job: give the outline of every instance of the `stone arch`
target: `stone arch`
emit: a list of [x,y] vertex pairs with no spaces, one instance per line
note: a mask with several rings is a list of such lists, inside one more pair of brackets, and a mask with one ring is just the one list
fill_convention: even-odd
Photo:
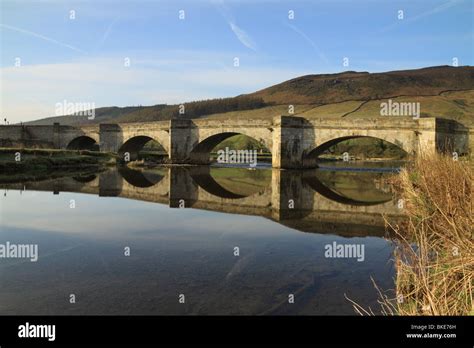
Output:
[[215,196],[222,198],[237,199],[247,197],[243,195],[229,191],[218,183],[210,174],[205,175],[199,174],[195,175],[191,174],[191,176],[195,183],[207,192]]
[[121,157],[123,154],[128,152],[130,155],[130,160],[135,160],[138,158],[138,154],[147,142],[154,140],[158,142],[167,151],[165,146],[159,141],[152,137],[144,135],[138,135],[129,137],[119,148],[118,153]]
[[390,136],[383,136],[359,135],[355,135],[351,134],[353,135],[341,136],[337,137],[327,140],[319,142],[317,146],[307,153],[306,158],[313,158],[317,157],[332,146],[333,146],[343,141],[351,139],[363,138],[367,138],[378,139],[382,140],[396,146],[405,152],[409,154],[411,153],[410,146],[394,137]]
[[138,129],[134,129],[132,124],[129,126],[123,126],[123,138],[121,144],[122,144],[119,148],[134,138],[149,138],[145,143],[150,140],[154,140],[160,144],[165,150],[168,154],[170,153],[169,144],[169,132],[162,129],[157,129],[153,128],[153,125],[146,124]]
[[303,179],[305,183],[309,185],[309,187],[318,193],[322,196],[332,201],[346,205],[363,206],[379,205],[387,202],[391,200],[391,198],[386,199],[377,201],[366,201],[353,198],[345,196],[333,189],[327,186],[323,183],[315,176],[310,176]]
[[272,152],[272,145],[267,137],[260,137],[261,134],[238,130],[230,130],[224,131],[220,130],[220,131],[213,134],[206,134],[206,136],[196,144],[195,144],[190,153],[190,158],[195,161],[199,163],[206,163],[209,161],[210,153],[216,146],[225,140],[233,136],[238,135],[244,135],[257,141],[264,145],[268,152]]
[[66,148],[68,150],[84,150],[99,151],[99,145],[95,139],[89,136],[85,135],[81,135],[72,139],[67,145]]
[[131,169],[126,166],[121,166],[118,170],[123,179],[132,186],[142,188],[148,188],[153,186],[160,182],[164,177],[164,175],[153,173],[149,173]]
[[88,174],[90,175],[80,175],[72,177],[72,179],[80,183],[89,183],[97,179],[97,175],[93,174]]

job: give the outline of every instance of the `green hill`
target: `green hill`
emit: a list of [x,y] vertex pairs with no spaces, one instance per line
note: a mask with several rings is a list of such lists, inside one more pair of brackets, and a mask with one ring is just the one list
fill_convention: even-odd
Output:
[[422,114],[426,116],[434,116],[450,118],[473,125],[473,92],[468,90],[474,90],[474,67],[467,66],[461,67],[440,66],[413,70],[408,70],[379,73],[355,72],[350,71],[334,74],[308,75],[289,80],[253,93],[227,98],[197,101],[184,104],[185,114],[179,115],[179,105],[164,105],[124,107],[106,107],[95,109],[95,119],[89,120],[84,116],[64,116],[52,117],[30,122],[29,124],[50,124],[57,122],[64,124],[79,124],[113,122],[131,122],[167,120],[178,117],[195,118],[204,117],[231,118],[240,117],[265,118],[288,113],[288,105],[294,105],[294,114],[309,117],[378,117],[381,100],[390,98],[411,101],[420,101]]

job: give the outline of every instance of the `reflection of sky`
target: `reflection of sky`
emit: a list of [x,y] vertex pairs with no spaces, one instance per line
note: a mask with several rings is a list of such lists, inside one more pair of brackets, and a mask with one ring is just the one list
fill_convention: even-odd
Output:
[[[172,208],[162,204],[112,197],[101,197],[89,194],[63,192],[56,196],[49,192],[31,191],[20,191],[8,190],[7,195],[0,198],[0,238],[4,239],[7,235],[14,236],[11,231],[21,230],[33,237],[36,232],[40,235],[45,234],[58,239],[61,235],[79,238],[83,240],[121,240],[125,239],[137,241],[160,240],[186,242],[221,239],[237,239],[269,241],[283,240],[298,244],[307,242],[318,243],[317,250],[322,250],[321,243],[330,243],[335,240],[339,242],[362,243],[366,244],[366,249],[376,245],[380,248],[386,246],[385,241],[375,237],[357,238],[345,238],[328,234],[324,235],[301,232],[262,217],[223,213],[189,208],[184,209]],[[71,199],[75,199],[75,208],[69,208]]]
[[[216,235],[240,233],[251,233],[257,235],[268,233],[271,229],[272,233],[281,233],[284,228],[276,229],[272,227],[275,223],[259,217],[232,215],[201,210],[170,208],[166,205],[126,199],[115,197],[98,197],[93,195],[76,193],[61,193],[57,195],[47,192],[24,191],[20,196],[19,191],[9,190],[6,197],[1,196],[1,226],[36,230],[37,229],[63,233],[78,233],[95,237],[106,238],[121,235],[132,235],[136,237],[152,232],[179,233],[185,230],[192,230],[194,234],[209,234]],[[69,204],[71,199],[75,200],[75,208],[71,209]]]
[[[246,314],[265,313],[284,299],[288,291],[297,292],[302,305],[291,309],[290,313],[322,314],[339,313],[352,314],[352,308],[344,297],[344,292],[364,304],[373,304],[377,298],[370,277],[374,277],[383,288],[392,287],[391,246],[381,238],[349,238],[300,232],[261,217],[222,213],[193,209],[179,209],[160,204],[127,199],[74,193],[22,192],[9,190],[6,196],[0,195],[0,243],[38,243],[39,257],[37,264],[22,260],[0,259],[0,314],[124,314],[128,313],[175,314],[197,313],[202,314],[218,314],[239,313]],[[328,259],[324,257],[324,246],[334,241],[341,243],[363,243],[365,247],[365,262],[358,262],[354,259]],[[67,295],[72,289],[88,300],[72,308],[57,300]],[[174,307],[170,304],[176,293],[190,293],[190,307]],[[124,245],[132,248],[132,256],[128,259],[123,256]],[[237,258],[232,254],[235,246],[239,246],[241,255]],[[69,208],[71,198],[76,200],[76,209]],[[278,307],[277,313],[286,309]]]
[[[16,229],[66,234],[78,234],[81,238],[110,239],[127,237],[137,239],[154,239],[187,240],[200,238],[241,236],[252,239],[259,238],[274,238],[279,237],[295,239],[345,239],[340,237],[303,233],[262,217],[236,214],[231,214],[188,208],[182,209],[169,207],[163,204],[113,197],[101,197],[89,194],[62,192],[56,196],[52,192],[32,191],[24,191],[8,190],[6,196],[0,195],[0,227],[4,233],[10,229]],[[70,208],[71,199],[75,201],[75,208]],[[377,238],[365,238],[369,240]]]

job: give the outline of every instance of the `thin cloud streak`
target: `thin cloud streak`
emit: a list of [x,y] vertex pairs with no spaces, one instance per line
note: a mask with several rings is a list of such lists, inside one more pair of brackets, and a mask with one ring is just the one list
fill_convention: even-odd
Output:
[[20,28],[0,23],[0,27],[4,28],[18,32],[31,36],[62,46],[83,54],[87,54],[88,53],[76,47],[56,40],[40,34],[35,32],[30,31]]
[[327,64],[329,64],[329,62],[327,58],[317,44],[302,31],[295,26],[287,23],[284,23],[302,37],[311,45],[318,55],[322,61],[323,61]]
[[120,17],[116,17],[108,26],[98,46],[100,48],[101,48],[108,38],[109,35],[112,30],[112,28],[116,22],[120,19]]
[[[426,17],[430,16],[437,13],[443,12],[454,6],[463,2],[465,0],[451,0],[447,2],[434,8],[427,11],[421,13],[412,17],[409,17],[403,20],[398,20],[401,22],[415,22],[420,19]],[[401,23],[396,22],[381,29],[381,32],[385,32],[399,25]]]
[[238,26],[229,9],[225,5],[223,1],[212,1],[215,5],[217,9],[221,14],[227,22],[233,32],[237,38],[243,45],[252,50],[255,51],[257,50],[257,46],[253,39],[243,29]]
[[246,32],[236,25],[233,21],[229,21],[228,23],[231,29],[234,33],[239,41],[246,47],[255,51],[257,50],[256,44]]
[[463,0],[452,0],[445,3],[432,9],[415,16],[407,19],[408,21],[412,22],[424,17],[432,15],[436,13],[442,12],[458,4],[459,3],[463,2]]

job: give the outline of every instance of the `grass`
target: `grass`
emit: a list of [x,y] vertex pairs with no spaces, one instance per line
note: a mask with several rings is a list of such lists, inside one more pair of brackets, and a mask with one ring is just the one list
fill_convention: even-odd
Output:
[[[285,115],[289,115],[289,105],[276,105],[272,106],[269,106],[258,109],[236,111],[207,115],[206,118],[215,119],[271,119],[276,116]],[[297,104],[299,105],[294,105],[294,115],[299,115],[315,107],[313,105]]]
[[[394,256],[397,274],[395,284],[395,298],[390,298],[379,288],[381,313],[391,315],[473,315],[474,261],[472,186],[473,176],[472,163],[465,161],[455,161],[450,156],[432,155],[416,159],[411,168],[404,169],[394,181],[394,187],[399,191],[408,218],[402,225],[393,225],[387,221],[397,234]],[[374,314],[371,309],[366,310],[350,299],[359,314]]]
[[74,171],[79,171],[95,169],[97,170],[109,164],[115,164],[115,158],[112,154],[87,151],[76,151],[49,149],[2,148],[0,148],[0,181],[5,182],[13,180],[20,181],[25,181],[41,177],[48,177],[54,172],[55,176],[60,172],[64,173]]
[[215,153],[220,150],[225,150],[226,147],[233,150],[247,149],[250,150],[257,150],[260,154],[260,150],[263,153],[269,154],[270,150],[265,147],[265,145],[256,140],[252,138],[242,134],[238,134],[231,137],[223,141],[214,148],[212,152]]
[[327,104],[319,106],[315,106],[302,113],[301,116],[309,119],[314,118],[340,117],[343,115],[352,111],[359,107],[363,101],[343,101],[345,102]]
[[[434,96],[415,96],[391,98],[393,102],[420,102],[420,112],[422,117],[438,117],[455,120],[463,124],[468,127],[474,127],[474,89],[467,91],[457,91],[449,92]],[[389,101],[387,99],[380,99],[365,103],[361,108],[354,112],[347,115],[346,118],[376,117],[380,117],[380,103]]]
[[323,158],[340,158],[346,151],[351,157],[355,157],[357,159],[381,159],[379,158],[395,160],[406,159],[408,154],[397,146],[383,140],[369,137],[361,137],[363,138],[348,139],[336,144],[331,147],[320,156]]

